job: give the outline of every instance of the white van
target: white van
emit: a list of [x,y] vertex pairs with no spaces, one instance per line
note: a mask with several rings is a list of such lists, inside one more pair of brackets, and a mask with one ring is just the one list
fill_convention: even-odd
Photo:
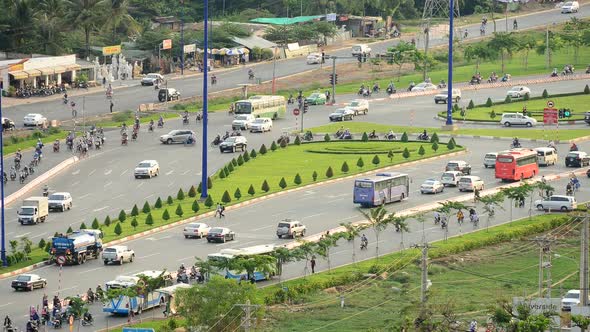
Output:
[[557,153],[555,149],[550,147],[541,147],[535,149],[537,153],[537,159],[538,165],[543,166],[555,165],[555,162],[556,164],[558,158]]
[[370,55],[371,52],[371,48],[366,44],[357,44],[352,46],[352,56],[356,56],[365,54]]
[[496,152],[489,152],[484,156],[484,160],[483,163],[485,168],[491,167],[489,168],[495,168],[496,159],[498,155],[498,153]]
[[463,173],[459,171],[447,171],[443,173],[441,177],[441,181],[444,186],[458,186],[460,178],[463,176]]
[[480,190],[480,191],[484,189],[484,183],[482,179],[480,177],[476,176],[463,176],[459,181],[458,187],[459,191],[471,191]]

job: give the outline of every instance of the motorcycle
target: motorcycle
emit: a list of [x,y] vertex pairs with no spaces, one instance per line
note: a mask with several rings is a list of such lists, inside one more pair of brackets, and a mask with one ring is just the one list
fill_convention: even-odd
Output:
[[163,128],[164,124],[164,121],[162,120],[158,120],[157,127],[159,128]]
[[372,89],[372,92],[375,93],[379,93],[380,89],[380,87],[376,84],[375,84]]
[[154,131],[154,127],[153,124],[150,123],[148,127],[148,132],[152,132]]
[[352,139],[352,135],[348,132],[344,132],[339,138],[339,139],[350,140]]
[[415,84],[410,84],[407,90],[409,92],[413,91],[412,90],[415,86]]
[[183,283],[188,284],[189,282],[188,277],[186,273],[187,272],[182,272],[184,273],[179,273],[177,277],[177,283]]
[[423,133],[419,135],[418,136],[418,140],[425,141],[429,141],[430,137],[429,139],[429,135]]
[[122,137],[121,141],[121,145],[127,145],[128,143],[128,139],[125,135],[124,137]]
[[510,149],[519,148],[523,147],[522,146],[520,142],[512,142],[510,146]]
[[372,92],[368,89],[366,88],[361,88],[360,90],[359,88],[358,95],[365,97],[370,97],[371,93]]
[[368,240],[362,240],[361,242],[360,249],[362,250],[366,250],[368,247]]
[[287,101],[288,104],[294,104],[294,99],[292,95],[290,95]]
[[60,148],[60,147],[59,143],[54,143],[53,146],[53,152],[59,152]]
[[221,137],[218,134],[214,139],[211,144],[212,144],[213,148],[215,146],[218,146],[222,141]]
[[550,76],[553,77],[558,77],[558,73],[554,71],[555,72],[552,72]]
[[43,192],[43,196],[46,197],[50,196],[49,195],[49,190],[46,188],[44,188]]
[[447,87],[446,83],[439,83],[437,87],[440,89],[443,89]]
[[388,134],[384,137],[388,140],[396,140],[396,135],[394,134]]
[[368,136],[369,139],[375,140],[379,139],[379,136],[374,133],[370,133]]
[[249,72],[248,75],[249,80],[253,80],[255,77],[253,72]]
[[470,81],[469,83],[470,85],[481,84],[481,78],[480,78],[473,76]]
[[100,150],[101,146],[102,142],[101,144],[101,139],[99,139],[95,141],[95,148],[96,150]]
[[135,140],[133,141],[137,140],[138,134],[135,130],[132,134],[131,138],[133,139],[131,140]]
[[89,326],[93,325],[94,320],[93,319],[92,315],[89,313],[85,313],[83,319],[81,321],[82,326]]
[[17,176],[16,172],[12,171],[10,173],[10,177],[11,181],[15,181]]
[[313,135],[311,131],[308,131],[304,134],[303,139],[306,141],[312,141],[313,139]]
[[184,116],[183,119],[183,125],[187,125],[189,124],[189,120],[187,116]]
[[344,131],[343,130],[339,130],[335,133],[334,137],[335,135],[335,138],[340,138],[344,133]]
[[386,89],[386,90],[389,96],[390,95],[396,93],[396,89],[394,87],[390,86]]

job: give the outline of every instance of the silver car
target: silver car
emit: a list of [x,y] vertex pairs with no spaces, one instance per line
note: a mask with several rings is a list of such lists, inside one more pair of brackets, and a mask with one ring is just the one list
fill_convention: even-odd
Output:
[[440,181],[433,179],[428,179],[421,185],[420,190],[422,194],[431,193],[431,194],[442,193],[444,190],[444,184]]
[[179,143],[183,143],[186,142],[189,137],[195,137],[195,133],[193,131],[189,130],[173,130],[167,134],[160,136],[160,141],[165,144]]

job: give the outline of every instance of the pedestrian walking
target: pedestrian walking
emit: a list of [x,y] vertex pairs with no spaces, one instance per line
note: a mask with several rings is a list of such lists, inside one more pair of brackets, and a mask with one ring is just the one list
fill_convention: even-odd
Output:
[[439,223],[440,221],[440,215],[438,211],[434,211],[434,223],[435,225]]
[[311,267],[312,273],[313,274],[315,273],[315,269],[316,263],[315,256],[313,256],[310,262],[311,263]]
[[114,104],[112,100],[110,100],[110,113],[113,113],[113,110]]
[[106,86],[106,81],[107,83],[106,77],[103,77],[102,81],[102,85],[105,86]]
[[474,188],[474,203],[476,203],[480,198],[480,190],[478,188]]
[[225,207],[226,206],[222,205],[221,204],[219,213],[220,219],[223,217],[225,217],[224,213],[225,209]]
[[457,213],[457,220],[460,225],[462,225],[464,221],[464,215],[462,211],[463,210],[459,210]]
[[221,205],[222,204],[218,203],[216,209],[214,217],[218,217],[216,216],[221,215]]

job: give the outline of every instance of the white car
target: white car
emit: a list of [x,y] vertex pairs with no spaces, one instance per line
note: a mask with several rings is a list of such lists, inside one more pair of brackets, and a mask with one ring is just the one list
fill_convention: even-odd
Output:
[[576,1],[566,1],[561,7],[561,13],[577,13],[579,10],[579,3]]
[[120,245],[115,245],[117,246],[112,246],[105,248],[102,253],[102,258],[105,265],[112,263],[116,263],[121,265],[125,262],[131,263],[135,258],[135,252],[126,246]]
[[[446,104],[448,99],[448,89],[445,89],[440,91],[440,93],[436,94],[434,97],[435,104],[437,104],[441,102]],[[461,90],[457,89],[452,89],[452,94],[451,98],[454,103],[458,103],[461,98]]]
[[429,193],[435,194],[440,192],[441,194],[444,190],[444,184],[440,181],[433,179],[428,179],[421,185],[420,190],[422,194]]
[[62,212],[72,209],[73,202],[71,194],[68,192],[58,192],[51,194],[48,198],[48,206],[49,210],[58,210]]
[[511,88],[511,89],[507,91],[506,95],[511,97],[512,98],[520,98],[524,97],[525,94],[529,94],[530,97],[531,91],[528,87],[524,86],[515,86]]
[[154,85],[164,81],[164,77],[160,74],[156,73],[149,73],[144,77],[142,78],[141,83],[142,86],[147,85]]
[[321,54],[317,53],[311,53],[307,56],[306,61],[306,63],[309,64],[320,64],[321,62],[322,57]]
[[47,119],[42,115],[37,113],[32,113],[25,115],[23,122],[25,126],[41,126],[47,123]]
[[476,176],[468,175],[470,176],[465,176],[461,177],[459,181],[458,186],[459,191],[475,191],[476,189],[480,191],[484,189],[484,182],[480,177]]
[[437,86],[431,83],[429,83],[423,82],[415,86],[411,89],[411,92],[424,91],[436,90],[437,88]]
[[183,234],[187,239],[190,238],[202,238],[207,236],[211,227],[208,225],[204,223],[190,223],[185,226],[183,230]]
[[351,110],[354,111],[354,116],[361,114],[367,114],[369,110],[369,104],[368,100],[364,99],[355,99],[350,102],[346,107],[346,108]]
[[577,207],[577,203],[575,197],[571,196],[559,195],[553,195],[544,199],[535,201],[534,204],[538,210],[551,211],[571,211]]
[[254,115],[250,114],[240,114],[242,115],[237,115],[232,122],[232,129],[235,130],[247,130],[249,129],[251,124],[255,121],[256,117]]
[[442,174],[441,179],[441,183],[446,186],[458,186],[459,182],[459,181],[464,174],[460,171],[446,171]]
[[250,131],[251,132],[262,132],[271,131],[273,123],[271,118],[258,118],[254,120],[255,121],[251,124]]
[[513,125],[523,125],[528,127],[532,127],[536,125],[537,124],[537,120],[531,117],[523,115],[520,113],[503,113],[500,122],[500,124],[504,126],[509,127]]
[[569,290],[566,294],[562,299],[561,304],[561,310],[564,311],[571,311],[572,306],[578,306],[580,302],[580,290]]
[[158,162],[155,160],[144,160],[137,165],[134,171],[134,175],[136,179],[143,177],[146,177],[151,178],[155,176],[159,175],[160,169]]
[[491,167],[489,168],[495,168],[496,159],[498,155],[498,153],[496,152],[489,152],[484,156],[484,160],[483,163],[485,168]]
[[355,113],[353,110],[346,108],[340,108],[335,111],[329,115],[329,116],[330,121],[336,121],[353,120]]

